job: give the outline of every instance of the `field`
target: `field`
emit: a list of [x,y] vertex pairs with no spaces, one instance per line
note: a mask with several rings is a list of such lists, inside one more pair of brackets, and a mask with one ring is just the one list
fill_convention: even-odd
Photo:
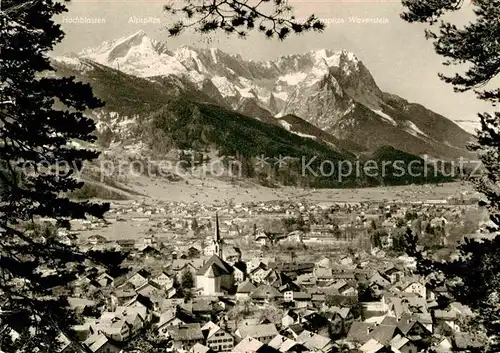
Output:
[[448,183],[436,185],[416,185],[354,189],[301,189],[293,187],[269,188],[239,181],[232,183],[211,179],[205,181],[193,180],[175,183],[141,177],[128,184],[136,191],[153,199],[161,201],[169,201],[209,203],[232,200],[236,203],[253,201],[258,202],[277,200],[297,200],[304,199],[314,202],[350,202],[396,200],[412,201],[441,200],[462,192],[473,193],[473,186],[467,183]]
[[[473,190],[471,184],[451,183],[436,185],[415,185],[392,187],[383,187],[356,189],[316,189],[280,188],[274,189],[248,184],[237,184],[214,180],[200,181],[188,183],[182,182],[174,183],[140,177],[128,182],[126,186],[145,196],[129,195],[131,200],[111,200],[112,208],[126,207],[131,204],[133,199],[140,200],[147,205],[157,205],[171,201],[191,203],[196,202],[209,204],[232,200],[236,203],[249,202],[262,202],[276,200],[287,200],[298,201],[305,200],[316,203],[350,202],[396,200],[411,201],[442,200],[461,192],[471,193]],[[172,239],[172,233],[163,231],[161,225],[161,217],[153,221],[130,219],[126,216],[120,221],[110,219],[111,223],[104,228],[85,230],[79,234],[84,238],[97,234],[102,235],[111,240],[118,239],[133,239],[141,238],[152,228],[160,238],[165,237],[172,241],[182,242],[183,239]]]

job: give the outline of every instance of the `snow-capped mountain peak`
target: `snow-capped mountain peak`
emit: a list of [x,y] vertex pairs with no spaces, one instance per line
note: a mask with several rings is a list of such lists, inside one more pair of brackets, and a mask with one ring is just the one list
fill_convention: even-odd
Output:
[[[188,81],[200,89],[208,89],[213,94],[215,90],[223,99],[232,98],[226,104],[233,108],[241,106],[240,99],[254,99],[256,105],[275,114],[287,106],[287,102],[297,89],[314,87],[318,84],[328,82],[338,96],[342,95],[342,82],[349,76],[359,71],[359,62],[355,55],[344,50],[317,49],[306,53],[286,56],[270,61],[261,61],[245,60],[239,55],[225,53],[215,48],[203,49],[185,45],[170,52],[165,45],[148,37],[144,31],[141,30],[128,36],[104,43],[98,47],[84,50],[77,57],[88,59],[132,75],[149,78],[161,76],[174,76]],[[297,113],[286,108],[284,113]],[[59,61],[71,62],[66,58]]]
[[187,66],[201,73],[206,73],[208,72],[199,58],[198,53],[193,47],[187,46],[182,46],[174,52],[174,56],[179,62],[188,64]]
[[[406,151],[409,140],[424,146],[411,152],[440,154],[444,147],[433,145],[450,131],[460,137],[450,144],[458,146],[469,137],[444,118],[415,106],[398,97],[382,92],[368,70],[354,53],[344,50],[318,49],[299,54],[288,55],[266,61],[245,60],[238,54],[230,54],[215,48],[205,49],[185,45],[174,50],[168,50],[166,44],[150,39],[143,30],[131,35],[104,43],[96,48],[87,49],[76,55],[54,58],[57,63],[83,74],[94,68],[92,61],[133,76],[155,82],[155,90],[165,88],[169,95],[184,95],[234,110],[270,123],[275,123],[274,117],[293,115],[303,119],[313,126],[331,134],[338,139],[347,139],[367,148],[376,148],[390,140],[399,148]],[[456,153],[448,147],[447,155]],[[436,128],[436,120],[441,122],[440,128]],[[301,132],[307,134],[311,127]]]
[[141,30],[131,35],[116,40],[103,43],[101,46],[84,50],[77,55],[81,58],[89,59],[99,63],[130,74],[142,77],[177,75],[183,75],[187,74],[189,70],[173,55],[167,49],[165,44],[156,41],[148,37],[144,31]]
[[142,44],[143,38],[145,38],[145,33],[142,29],[134,34],[111,41],[104,42],[99,46],[95,48],[89,48],[85,49],[77,55],[83,57],[87,57],[99,62],[108,61],[114,61],[117,57],[122,56],[129,50],[133,47],[137,46]]
[[315,59],[326,64],[328,68],[329,67],[339,67],[342,53],[340,52],[328,52],[324,49],[319,49],[321,50],[314,51],[313,54],[315,57]]
[[[301,114],[307,116],[313,113],[301,106],[305,97],[312,99],[321,99],[336,105],[326,109],[329,115],[319,119],[325,123],[319,125],[323,129],[337,114],[329,114],[338,110],[344,111],[352,104],[351,100],[339,105],[339,99],[344,101],[344,90],[348,89],[356,99],[374,103],[370,107],[379,108],[377,101],[372,92],[380,91],[371,77],[354,54],[344,50],[319,49],[300,54],[289,55],[268,61],[245,60],[239,55],[226,53],[216,48],[202,49],[187,45],[182,46],[170,52],[165,45],[150,38],[141,30],[131,35],[104,43],[96,48],[86,49],[77,55],[81,58],[88,59],[132,75],[153,79],[157,77],[173,76],[177,79],[185,80],[211,96],[218,96],[220,103],[233,109],[239,109],[243,106],[250,106],[269,111],[270,116],[277,114]],[[71,62],[65,58],[66,63]],[[303,95],[308,91],[308,96]]]

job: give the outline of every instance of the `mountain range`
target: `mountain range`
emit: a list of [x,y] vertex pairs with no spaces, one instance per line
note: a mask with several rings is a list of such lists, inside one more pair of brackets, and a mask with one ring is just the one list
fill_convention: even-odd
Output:
[[[226,130],[230,124],[236,134],[239,121],[248,128],[249,122],[241,117],[252,119],[252,124],[261,124],[275,130],[265,138],[273,140],[273,134],[289,140],[286,144],[307,143],[322,144],[336,153],[351,158],[355,156],[369,156],[389,146],[396,150],[419,157],[425,156],[447,160],[471,156],[465,147],[473,137],[450,120],[422,106],[381,90],[364,64],[354,54],[344,50],[336,51],[324,49],[286,56],[271,61],[253,61],[214,48],[204,49],[184,46],[171,51],[166,44],[151,39],[142,31],[133,34],[78,53],[53,58],[53,64],[59,75],[71,75],[91,83],[97,96],[106,101],[105,109],[94,114],[101,132],[107,130],[115,142],[121,135],[122,141],[136,139],[144,133],[144,119],[166,115],[167,110],[171,121],[179,120],[179,105],[188,106],[192,113],[194,103],[197,119],[182,120],[190,126],[191,137],[219,149],[231,150],[223,140],[216,141],[207,137],[215,127],[219,135],[229,134]],[[231,116],[230,123],[221,122],[214,125],[214,120],[200,119],[198,114],[219,109],[221,115]],[[171,132],[163,135],[174,148],[182,144],[178,136],[173,138],[171,126],[162,129]],[[276,134],[277,129],[285,130],[288,135]],[[197,130],[201,135],[192,134]],[[299,136],[299,140],[289,136]],[[186,129],[185,125],[176,128]],[[232,151],[242,153],[249,151]]]

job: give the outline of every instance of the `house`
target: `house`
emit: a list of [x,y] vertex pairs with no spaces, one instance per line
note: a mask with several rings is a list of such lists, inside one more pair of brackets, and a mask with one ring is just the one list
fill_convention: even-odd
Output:
[[95,281],[102,287],[113,287],[114,285],[114,278],[107,274],[107,273],[103,273],[101,274],[95,278]]
[[426,329],[430,332],[434,332],[433,321],[431,313],[413,313],[413,314],[420,323],[423,324]]
[[263,259],[258,257],[254,258],[253,258],[249,261],[247,261],[247,273],[249,274],[255,269],[260,267],[264,269],[267,269],[267,265]]
[[191,311],[195,316],[209,320],[214,311],[214,307],[212,304],[211,300],[204,298],[198,298],[193,300],[191,304]]
[[169,270],[173,273],[175,273],[176,279],[180,282],[182,278],[183,273],[187,271],[191,272],[196,281],[196,274],[199,269],[204,265],[206,258],[201,258],[199,259],[177,259],[173,260],[170,266]]
[[128,340],[131,336],[131,331],[129,325],[124,318],[116,313],[112,312],[103,312],[99,320],[94,324],[95,330],[93,331],[97,332],[100,331],[113,340],[119,342],[124,342]]
[[321,290],[326,294],[336,295],[349,296],[356,296],[357,294],[357,289],[355,288],[345,280],[343,279],[342,279],[334,281],[331,285],[321,288]]
[[119,303],[123,303],[128,302],[134,298],[136,297],[137,293],[134,289],[116,289],[114,292],[114,298],[115,296],[117,302]]
[[369,297],[367,298],[362,298],[363,301],[360,302],[363,308],[366,312],[370,312],[372,314],[376,314],[379,316],[389,313],[392,304],[390,303],[391,298],[386,295],[382,295],[379,300],[374,299]]
[[133,308],[134,307],[138,307],[142,309],[140,310],[145,310],[147,314],[145,321],[147,322],[151,322],[152,318],[152,312],[159,309],[158,308],[157,303],[156,304],[148,297],[138,294],[138,295],[128,302],[124,304],[124,306]]
[[229,311],[235,307],[236,305],[236,301],[232,299],[226,298],[219,298],[219,300],[213,303],[214,312],[219,313],[225,311]]
[[353,281],[356,279],[356,275],[352,269],[335,269],[333,270],[332,271],[332,279],[337,279],[335,280],[343,279],[347,281]]
[[104,334],[100,333],[89,336],[84,342],[84,345],[93,353],[117,353],[121,351],[121,348],[116,347]]
[[283,295],[275,288],[269,285],[262,285],[258,287],[250,294],[250,298],[254,300],[255,301],[275,301],[283,298]]
[[214,323],[210,321],[202,327],[202,331],[204,335],[206,342],[206,346],[213,350],[215,352],[220,352],[231,351],[234,346],[234,340],[233,336]]
[[256,325],[247,325],[241,326],[235,331],[235,335],[241,339],[248,337],[252,337],[262,343],[266,344],[270,342],[278,333],[275,324],[258,324]]
[[153,279],[154,282],[161,286],[161,288],[166,289],[168,289],[172,287],[174,283],[174,281],[173,276],[170,276],[166,273],[165,272],[161,272],[159,275],[154,278]]
[[182,219],[177,219],[172,221],[174,221],[174,228],[179,230],[185,228],[187,226],[186,222]]
[[261,231],[259,231],[255,236],[254,240],[255,240],[256,243],[262,246],[266,246],[270,244],[271,243],[271,239],[269,237],[265,232]]
[[403,315],[399,321],[397,328],[403,335],[411,340],[419,340],[430,336],[431,332],[415,317],[412,315]]
[[346,307],[339,308],[341,307],[331,306],[333,307],[328,308],[326,312],[332,314],[330,318],[331,326],[333,330],[334,328],[334,333],[339,334],[347,334],[351,326],[354,321],[354,317],[352,312],[350,308]]
[[304,237],[304,233],[302,231],[298,230],[288,233],[288,234],[286,237],[286,241],[296,243],[301,243]]
[[282,353],[292,353],[290,352],[299,353],[308,351],[310,350],[301,343],[281,335],[277,335],[270,341],[268,345]]
[[363,353],[393,353],[390,348],[385,347],[384,345],[374,339],[371,339],[368,341],[359,348],[359,351]]
[[246,280],[237,287],[236,295],[236,299],[239,300],[245,300],[250,298],[250,294],[257,288],[253,283],[248,280]]
[[262,282],[268,284],[269,284],[277,288],[292,282],[290,278],[279,271],[277,269],[273,268],[274,269],[269,269],[262,278]]
[[[286,282],[282,285],[280,285],[280,281],[275,281],[272,285],[275,287],[277,287],[279,291],[283,293],[288,291],[297,293],[300,292],[303,294],[306,293],[305,288],[301,287],[297,283],[293,282],[289,276],[286,276]],[[285,274],[282,274],[282,279],[285,278]],[[293,298],[293,294],[292,292],[292,296]],[[299,297],[301,296],[300,294]]]
[[311,302],[313,302],[313,304],[318,305],[321,303],[325,302],[326,298],[326,295],[322,293],[311,293]]
[[433,336],[436,338],[437,342],[435,343],[433,348],[435,349],[436,353],[447,353],[453,351],[453,345],[451,339],[447,337],[443,336]]
[[232,352],[237,353],[248,353],[259,352],[263,346],[264,348],[265,346],[263,343],[256,339],[250,336],[248,336],[244,338],[233,348]]
[[250,271],[249,275],[250,279],[256,283],[262,283],[272,270],[267,268],[264,264],[261,263],[255,268]]
[[139,255],[143,257],[143,258],[148,259],[158,257],[162,254],[161,253],[158,249],[151,245],[144,245],[137,249],[138,256]]
[[241,251],[238,247],[232,246],[228,246],[224,248],[223,255],[224,255],[223,259],[227,262],[233,264],[234,264],[241,261],[241,255],[242,257]]
[[182,305],[185,303],[185,299],[183,298],[172,298],[168,299],[164,299],[162,304],[162,308],[165,309],[172,309]]
[[[179,296],[179,294],[176,288],[172,287],[168,289],[167,289],[165,298],[172,299]],[[164,298],[163,297],[162,302],[164,302]]]
[[393,352],[398,353],[417,353],[418,351],[418,347],[411,341],[407,338],[399,334],[393,338],[390,342],[390,346]]
[[190,259],[200,258],[203,252],[205,255],[211,256],[214,253],[209,254],[204,252],[204,248],[203,250],[202,247],[197,244],[192,244],[180,249],[183,258]]
[[296,340],[297,340],[297,337],[305,330],[303,326],[300,324],[293,324],[283,330],[282,333],[286,335],[288,337],[290,337]]
[[385,277],[389,279],[392,284],[394,284],[402,280],[404,276],[404,272],[403,271],[392,264],[390,264],[384,269],[383,273]]
[[145,284],[147,284],[148,280],[147,276],[143,271],[139,271],[135,273],[130,277],[127,280],[124,284],[120,286],[120,288],[127,287],[128,283],[132,289],[136,289],[144,285]]
[[302,274],[297,276],[296,282],[297,284],[307,288],[314,287],[317,285],[316,277],[311,273],[305,273],[307,274]]
[[161,335],[166,335],[167,331],[170,326],[177,326],[179,325],[186,324],[186,322],[184,322],[179,318],[177,314],[178,314],[177,308],[173,308],[165,311],[159,314],[158,318],[158,322],[155,323],[155,327]]
[[129,327],[130,331],[130,338],[136,337],[141,331],[144,326],[145,326],[145,322],[143,318],[136,312],[132,312],[128,313],[123,313],[122,316],[125,321]]
[[[56,339],[59,344],[57,348],[57,353],[85,353],[86,351],[83,346],[82,346],[78,343],[71,340],[64,334],[61,332],[56,338]],[[18,337],[17,338],[11,334],[12,339],[15,341]]]
[[427,292],[425,284],[422,283],[418,281],[410,281],[412,282],[407,282],[401,287],[404,292],[409,293],[414,293],[421,297],[422,298],[427,298]]
[[197,323],[192,323],[190,324],[184,324],[173,326],[169,326],[167,330],[167,337],[170,337],[174,343],[174,347],[180,349],[184,349],[189,348],[193,346],[197,343],[203,344],[204,338],[200,325]]
[[233,265],[234,271],[234,278],[237,283],[239,283],[243,282],[246,278],[246,265],[245,263],[240,261],[241,262],[237,262]]
[[134,336],[140,332],[143,327],[148,323],[151,317],[148,313],[147,308],[138,306],[126,307],[128,306],[117,306],[114,312],[124,318],[125,322],[129,325],[130,331],[130,336]]
[[384,277],[377,271],[375,271],[375,273],[370,277],[368,281],[370,285],[371,286],[375,285],[379,287],[380,288],[388,288],[391,284],[389,280],[388,280]]
[[196,343],[189,351],[189,353],[214,353],[210,348],[199,343]]
[[292,310],[288,310],[284,315],[281,320],[281,323],[283,327],[287,327],[298,322],[299,316],[296,312]]
[[347,335],[346,341],[364,344],[370,339],[369,335],[371,331],[375,325],[370,323],[363,322],[359,322],[355,321],[352,324]]
[[[419,314],[427,314],[427,302],[425,298],[422,298],[415,294],[411,293],[401,292],[391,296],[387,296],[388,309],[388,313],[398,319],[405,315]],[[382,298],[386,298],[385,294]]]
[[384,345],[388,345],[391,340],[398,334],[400,333],[396,325],[392,324],[384,324],[380,323],[382,324],[377,325],[371,329],[368,335],[369,339],[373,339],[380,343]]
[[116,242],[120,248],[125,249],[132,249],[134,248],[136,244],[136,240],[134,239],[119,239],[121,240],[116,240]]
[[326,353],[331,351],[333,347],[333,342],[330,338],[305,330],[297,336],[297,341],[300,342],[311,351],[320,352]]
[[450,310],[452,311],[456,311],[459,315],[460,316],[467,317],[474,316],[474,314],[470,308],[469,307],[458,302],[453,302],[451,303],[450,304]]
[[280,270],[286,273],[295,273],[297,276],[302,274],[311,273],[315,267],[315,263],[309,262],[303,262],[297,263],[294,262],[290,263],[283,263],[279,266]]
[[157,297],[157,298],[162,297],[165,291],[163,290],[161,286],[151,279],[150,281],[148,281],[140,287],[136,289],[137,293],[143,295],[141,296],[147,297],[151,299]]
[[307,310],[303,313],[301,313],[302,317],[300,322],[306,330],[328,337],[330,337],[332,327],[332,323],[329,317],[332,314],[325,313],[321,313],[311,310]]
[[317,281],[321,283],[322,282],[324,283],[332,280],[333,278],[333,274],[332,276],[333,270],[330,268],[318,268],[318,267],[314,269],[313,273]]
[[353,261],[351,257],[347,255],[345,255],[340,258],[339,263],[344,266],[349,266],[353,264]]
[[158,239],[157,235],[155,235],[153,230],[151,228],[143,238],[143,244],[147,246],[151,246],[154,247],[158,244]]
[[452,334],[460,331],[460,327],[456,322],[458,319],[458,312],[451,310],[434,310],[434,315],[436,323],[436,326],[440,326],[441,330],[447,333]]
[[283,297],[285,302],[304,301],[310,301],[312,297],[310,293],[304,292],[299,292],[290,290],[288,291],[283,292]]

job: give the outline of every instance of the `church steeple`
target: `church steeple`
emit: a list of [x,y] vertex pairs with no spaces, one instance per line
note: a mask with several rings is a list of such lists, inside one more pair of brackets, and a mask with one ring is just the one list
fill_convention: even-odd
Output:
[[214,239],[214,254],[215,254],[221,258],[222,258],[222,247],[220,234],[219,223],[218,214],[216,211],[216,223]]

